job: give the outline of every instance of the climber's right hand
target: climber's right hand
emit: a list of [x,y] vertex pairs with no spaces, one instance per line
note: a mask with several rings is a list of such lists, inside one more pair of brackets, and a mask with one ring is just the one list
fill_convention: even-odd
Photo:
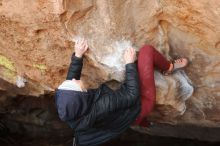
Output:
[[124,55],[124,59],[126,64],[133,63],[135,62],[136,56],[136,52],[134,48],[130,48],[126,50]]
[[75,43],[75,56],[79,58],[81,58],[83,55],[88,49],[88,45],[86,40],[84,39],[79,39],[81,40],[77,40]]

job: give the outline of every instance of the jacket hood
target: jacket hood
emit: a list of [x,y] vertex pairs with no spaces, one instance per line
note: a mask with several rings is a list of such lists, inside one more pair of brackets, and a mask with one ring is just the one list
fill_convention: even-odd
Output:
[[87,92],[83,92],[70,90],[65,90],[57,89],[55,95],[55,101],[58,112],[59,118],[63,121],[72,121],[76,120],[84,115],[88,110],[90,106],[89,94]]
[[71,80],[65,80],[58,88],[58,89],[65,90],[82,91],[81,87],[77,84]]

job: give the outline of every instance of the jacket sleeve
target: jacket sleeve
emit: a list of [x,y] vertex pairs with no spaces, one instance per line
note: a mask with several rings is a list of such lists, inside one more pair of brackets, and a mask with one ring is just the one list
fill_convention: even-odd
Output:
[[118,99],[113,101],[116,101],[113,103],[117,106],[114,108],[127,108],[135,104],[139,98],[139,79],[136,64],[134,63],[129,63],[131,64],[126,64],[125,81],[123,85],[117,90],[114,92],[113,93],[113,97],[117,98]]
[[75,56],[75,54],[74,52],[71,58],[71,61],[67,75],[66,79],[68,80],[72,80],[74,78],[77,80],[81,79],[80,78],[83,65],[83,58],[79,58]]
[[139,98],[139,82],[138,75],[136,67],[136,64],[132,63],[126,65],[125,82],[118,90],[110,92],[103,94],[96,104],[97,111],[97,115],[98,117],[102,117],[109,113],[110,112],[115,112],[119,110],[123,110],[128,108],[136,104],[140,101]]

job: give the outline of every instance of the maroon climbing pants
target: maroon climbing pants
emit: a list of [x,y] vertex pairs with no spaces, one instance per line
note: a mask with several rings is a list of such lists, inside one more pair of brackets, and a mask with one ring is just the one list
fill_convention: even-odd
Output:
[[156,92],[154,77],[154,68],[156,68],[161,71],[166,71],[168,70],[170,66],[170,62],[161,54],[153,47],[148,45],[145,45],[140,49],[138,57],[138,70],[140,82],[141,107],[141,111],[139,115],[134,124],[137,125],[143,126],[147,126],[146,119],[146,118],[152,110],[154,106],[155,102]]

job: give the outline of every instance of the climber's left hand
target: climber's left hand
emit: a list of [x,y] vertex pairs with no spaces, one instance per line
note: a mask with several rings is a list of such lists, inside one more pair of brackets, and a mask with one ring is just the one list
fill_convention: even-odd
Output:
[[77,40],[75,43],[75,56],[81,58],[83,55],[88,49],[88,45],[86,40],[84,39],[79,39],[81,40]]

